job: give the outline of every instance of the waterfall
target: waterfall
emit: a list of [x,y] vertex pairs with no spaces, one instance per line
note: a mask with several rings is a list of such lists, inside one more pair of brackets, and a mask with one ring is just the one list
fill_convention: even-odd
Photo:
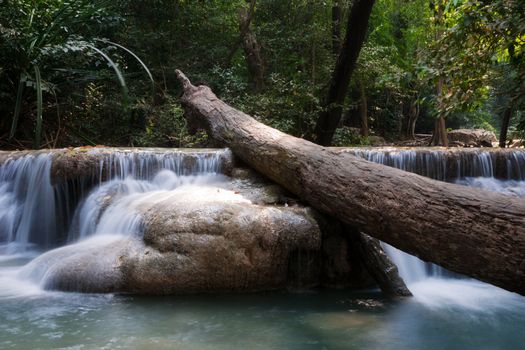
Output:
[[124,179],[130,177],[143,180],[150,180],[155,176],[157,172],[164,169],[169,170],[179,176],[212,173],[220,173],[221,159],[230,154],[230,150],[210,151],[189,151],[163,150],[159,152],[140,151],[134,152],[113,152],[100,159],[98,179],[101,181],[105,179]]
[[0,239],[3,244],[1,252],[4,254],[25,251],[35,244],[48,245],[56,232],[56,207],[54,189],[51,183],[50,172],[52,159],[50,154],[42,154],[37,156],[30,155],[14,160],[10,160],[0,167]]
[[[225,150],[220,152],[210,153],[189,152],[153,153],[129,153],[115,152],[100,161],[99,172],[99,184],[80,204],[75,211],[70,229],[67,236],[70,243],[94,234],[119,234],[128,235],[137,234],[141,231],[142,223],[138,212],[140,204],[147,198],[146,193],[152,193],[157,196],[159,191],[169,191],[186,184],[195,183],[203,183],[220,178],[221,158],[230,152]],[[104,177],[110,180],[103,182]]]
[[[407,171],[438,180],[451,182],[514,196],[525,197],[525,151],[519,150],[494,150],[488,151],[476,149],[472,150],[426,149],[399,149],[387,148],[385,149],[352,149],[348,151],[367,160]],[[449,277],[451,273],[436,265],[421,260],[383,242],[384,249],[398,267],[401,276],[408,285],[430,278]]]
[[414,256],[413,256],[383,242],[382,247],[398,268],[399,273],[407,285],[422,281],[430,277],[441,277],[448,273],[442,268],[434,264],[427,263]]
[[525,181],[525,150],[494,150],[468,149],[429,149],[425,148],[415,149],[384,148],[372,149],[352,148],[343,150],[370,161],[393,167],[437,180],[453,182],[461,179],[473,177],[495,178],[505,180]]
[[[55,178],[53,167],[58,156],[56,151],[23,155],[9,159],[0,166],[0,257],[37,250],[45,250],[68,243],[113,241],[116,236],[139,236],[143,230],[142,214],[154,204],[173,196],[188,196],[193,201],[199,194],[199,189],[212,184],[219,188],[226,178],[220,172],[230,154],[228,150],[155,150],[111,151],[94,149],[89,151],[89,155],[97,155],[96,161],[87,163],[90,167],[84,177],[72,179]],[[433,178],[505,193],[509,195],[525,197],[525,151],[406,149],[352,149],[346,150],[368,160]],[[402,277],[411,285],[431,277],[438,278],[449,276],[449,272],[435,265],[427,263],[385,244],[385,249],[398,266]],[[63,259],[72,249],[64,249],[54,258]]]
[[[135,235],[140,234],[142,230],[141,211],[145,211],[150,205],[162,200],[167,193],[171,194],[177,189],[188,186],[195,187],[201,187],[224,182],[226,177],[214,171],[198,173],[197,171],[194,175],[178,175],[173,170],[162,169],[150,180],[135,179],[132,175],[125,178],[115,178],[102,184],[93,190],[86,199],[82,201],[74,215],[73,224],[69,230],[68,239],[71,242],[93,235],[109,234],[128,235]],[[213,170],[207,165],[199,169]]]
[[[229,150],[198,150],[187,152],[175,150],[108,151],[93,149],[91,153],[96,155],[99,159],[98,167],[94,168],[87,178],[53,183],[52,174],[53,161],[57,154],[52,152],[10,158],[0,166],[0,255],[9,255],[26,252],[33,249],[45,249],[84,237],[102,230],[112,230],[117,234],[124,230],[137,231],[141,223],[131,214],[126,214],[124,209],[120,210],[118,218],[123,219],[122,215],[127,215],[131,218],[121,227],[110,226],[106,217],[110,215],[125,195],[176,186],[182,183],[195,181],[194,177],[203,174],[219,176],[223,159],[230,156]],[[100,227],[96,227],[100,221]]]

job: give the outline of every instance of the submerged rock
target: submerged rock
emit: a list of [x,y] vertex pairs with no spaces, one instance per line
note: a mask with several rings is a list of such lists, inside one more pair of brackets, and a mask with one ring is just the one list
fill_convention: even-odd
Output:
[[20,278],[29,280],[38,283],[43,289],[52,290],[105,293],[121,291],[124,278],[121,268],[122,258],[128,255],[135,249],[143,249],[143,245],[138,239],[131,237],[107,236],[95,236],[84,241],[52,250],[38,257],[25,266],[19,274]]

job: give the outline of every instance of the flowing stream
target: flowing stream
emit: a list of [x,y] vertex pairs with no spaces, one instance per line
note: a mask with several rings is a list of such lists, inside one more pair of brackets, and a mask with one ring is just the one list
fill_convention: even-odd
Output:
[[[525,341],[525,298],[478,281],[455,275],[439,267],[385,245],[386,250],[398,266],[414,297],[404,300],[387,300],[377,291],[328,291],[322,290],[227,296],[147,297],[124,295],[97,295],[46,291],[46,275],[71,250],[80,251],[87,246],[105,246],[113,241],[141,233],[142,227],[139,211],[168,196],[184,196],[191,200],[199,200],[201,189],[211,187],[221,189],[228,180],[220,172],[221,155],[227,150],[189,154],[174,151],[162,153],[148,152],[114,153],[101,160],[99,168],[89,179],[53,185],[51,175],[51,155],[45,154],[14,159],[0,166],[0,349],[230,349],[234,348],[281,349],[519,349]],[[525,197],[525,151],[508,152],[503,159],[490,152],[469,152],[453,159],[443,151],[390,150],[354,150],[356,154],[366,159],[438,179],[521,197]],[[223,200],[230,200],[226,190]]]
[[[386,149],[382,150],[362,150],[356,149],[355,154],[367,160],[423,175],[438,180],[452,182],[467,186],[476,187],[490,191],[503,193],[510,196],[525,198],[525,152],[521,151],[507,152],[471,151],[453,155],[449,152],[441,150],[432,150],[426,151]],[[417,300],[432,308],[447,305],[462,307],[466,309],[483,309],[490,305],[492,309],[501,307],[501,303],[521,299],[513,294],[484,283],[453,274],[436,265],[422,261],[416,257],[405,253],[383,242],[383,247],[398,267],[401,276],[405,281]]]

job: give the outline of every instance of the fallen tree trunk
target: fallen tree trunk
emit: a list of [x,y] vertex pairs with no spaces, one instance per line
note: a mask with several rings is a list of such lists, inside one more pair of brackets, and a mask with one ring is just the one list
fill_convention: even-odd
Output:
[[436,263],[450,270],[483,280],[509,290],[525,295],[525,201],[500,194],[437,181],[389,167],[369,162],[346,153],[336,153],[326,148],[301,139],[290,136],[260,123],[246,114],[235,109],[218,99],[207,86],[194,87],[181,71],[176,72],[184,88],[182,102],[190,128],[203,127],[213,139],[230,148],[240,158],[258,171],[284,187],[319,210],[357,228],[361,231],[425,260]]

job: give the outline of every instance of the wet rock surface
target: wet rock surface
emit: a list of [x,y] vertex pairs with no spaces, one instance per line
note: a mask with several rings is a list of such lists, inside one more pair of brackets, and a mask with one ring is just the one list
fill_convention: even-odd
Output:
[[[248,202],[241,196],[229,191],[210,188],[187,194],[191,196],[203,196],[202,200],[190,201],[180,194],[157,204],[148,210],[144,238],[147,247],[144,252],[127,257],[124,261],[127,289],[143,293],[180,293],[230,291],[250,291],[282,288],[296,283],[300,288],[317,285],[320,267],[321,233],[309,209],[258,205]],[[294,261],[294,254],[302,254],[305,261]],[[288,279],[293,272],[293,280]]]
[[343,287],[369,285],[370,281],[359,262],[353,259],[349,241],[339,226],[330,224],[312,209],[301,204],[280,187],[270,183],[249,169],[234,168],[230,179],[220,185],[182,187],[173,191],[158,191],[151,198],[141,199],[135,208],[140,214],[143,224],[143,236],[127,237],[106,241],[95,236],[79,243],[54,250],[40,256],[26,269],[33,280],[39,280],[46,289],[88,292],[118,292],[144,294],[178,294],[262,291],[291,288],[307,288],[319,286]]

